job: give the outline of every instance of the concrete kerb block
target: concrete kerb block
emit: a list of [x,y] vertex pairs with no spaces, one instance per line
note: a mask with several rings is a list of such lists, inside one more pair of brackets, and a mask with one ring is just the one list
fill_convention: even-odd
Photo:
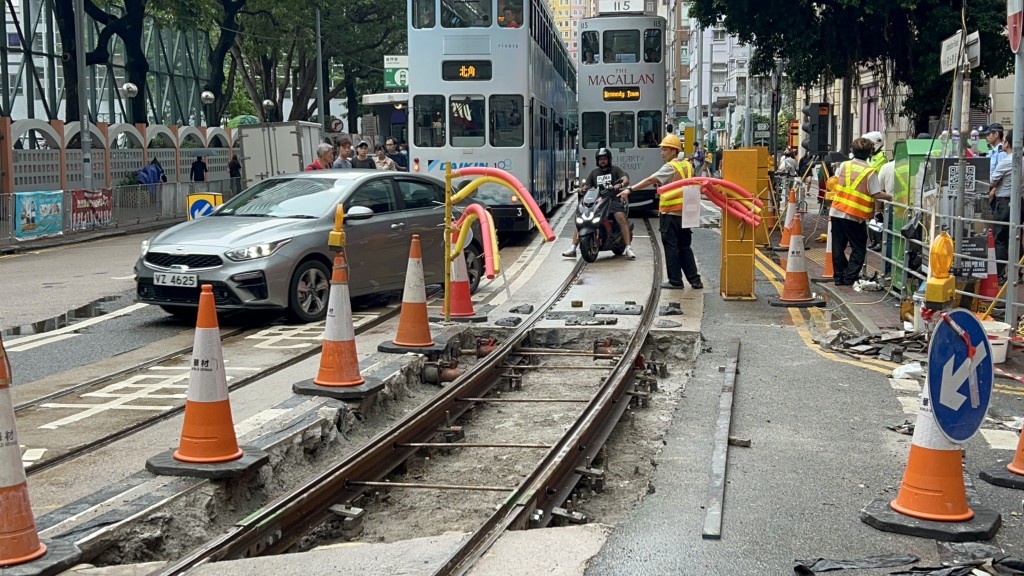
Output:
[[78,547],[73,543],[62,540],[45,540],[41,542],[46,545],[47,549],[44,555],[33,561],[18,565],[0,568],[0,573],[4,576],[48,576],[62,573],[80,562],[82,554]]
[[877,499],[865,506],[860,513],[860,519],[867,524],[879,530],[901,534],[950,542],[968,542],[993,539],[1001,524],[1001,515],[993,508],[975,503],[970,504],[975,516],[971,520],[960,522],[943,522],[919,519],[896,512],[890,505],[892,499]]
[[848,305],[845,300],[843,294],[833,286],[833,280],[821,281],[815,279],[811,281],[817,285],[821,292],[827,295],[829,300],[835,303],[837,308],[847,317],[857,332],[861,335],[872,336],[881,334],[881,330],[878,327],[862,310],[863,306],[853,305]]
[[197,478],[216,479],[236,478],[250,474],[269,462],[269,455],[261,449],[251,446],[240,446],[243,452],[241,457],[231,461],[216,463],[205,463],[185,462],[177,460],[173,457],[174,450],[169,450],[148,459],[146,463],[146,469],[156,475],[193,477]]
[[1006,464],[1001,464],[984,469],[979,473],[979,477],[983,480],[991,484],[998,486],[1020,490],[1024,490],[1024,477],[1009,470]]

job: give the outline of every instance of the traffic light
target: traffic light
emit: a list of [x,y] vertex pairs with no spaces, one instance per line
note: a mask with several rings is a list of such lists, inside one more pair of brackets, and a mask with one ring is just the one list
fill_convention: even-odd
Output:
[[820,155],[829,152],[830,103],[811,103],[803,108],[802,112],[804,117],[801,126],[801,131],[806,132],[806,137],[800,146],[812,154]]

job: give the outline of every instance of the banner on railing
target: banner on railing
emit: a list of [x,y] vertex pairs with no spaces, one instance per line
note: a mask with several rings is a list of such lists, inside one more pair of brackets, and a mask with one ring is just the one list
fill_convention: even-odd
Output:
[[61,235],[63,231],[63,191],[48,191],[46,192],[18,192],[14,194],[15,208],[14,220],[15,224],[14,237],[18,240],[26,240],[49,236]]
[[112,189],[88,190],[79,189],[70,191],[72,195],[71,216],[72,230],[87,230],[99,227],[105,227],[110,225],[112,221],[113,199]]

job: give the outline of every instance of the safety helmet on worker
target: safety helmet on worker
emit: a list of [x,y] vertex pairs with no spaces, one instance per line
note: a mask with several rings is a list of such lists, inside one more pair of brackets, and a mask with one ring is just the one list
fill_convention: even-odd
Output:
[[595,156],[595,161],[599,161],[601,157],[606,157],[608,161],[608,165],[612,165],[612,154],[610,150],[606,147],[601,147],[597,152]]
[[876,152],[884,148],[884,135],[880,132],[876,131],[872,131],[866,133],[861,136],[873,143],[873,151],[871,152]]
[[665,148],[666,147],[673,148],[677,150],[682,150],[682,144],[678,136],[674,134],[667,134],[663,139],[659,145],[659,147]]

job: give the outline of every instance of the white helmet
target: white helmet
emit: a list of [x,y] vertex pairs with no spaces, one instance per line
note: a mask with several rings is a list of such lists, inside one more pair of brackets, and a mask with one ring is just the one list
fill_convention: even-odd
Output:
[[862,137],[871,141],[874,143],[873,152],[877,152],[884,148],[884,138],[883,134],[877,131],[866,132]]

